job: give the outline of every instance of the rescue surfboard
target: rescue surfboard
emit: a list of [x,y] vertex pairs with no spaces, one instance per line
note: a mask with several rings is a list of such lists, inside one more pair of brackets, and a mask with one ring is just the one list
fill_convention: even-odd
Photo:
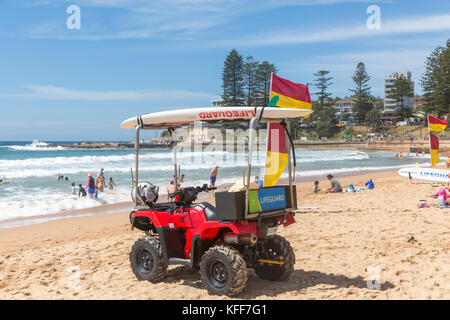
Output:
[[[234,107],[222,107],[202,108],[182,109],[165,111],[146,114],[140,116],[127,119],[121,123],[121,128],[128,129],[135,128],[139,123],[149,127],[178,127],[202,121],[210,122],[226,120],[231,121],[237,120],[241,121],[250,120],[261,113],[262,107],[240,106]],[[303,117],[312,113],[313,110],[292,108],[264,107],[263,119],[270,121],[272,119],[296,118]]]
[[440,169],[431,168],[411,167],[403,168],[398,170],[398,174],[401,176],[413,179],[417,179],[422,180],[440,182],[445,182],[443,183],[449,182],[449,171]]

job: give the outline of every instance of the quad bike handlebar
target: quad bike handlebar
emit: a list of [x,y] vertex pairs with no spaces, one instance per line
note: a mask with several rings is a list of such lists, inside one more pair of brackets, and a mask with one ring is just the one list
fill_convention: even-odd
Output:
[[206,183],[202,186],[192,187],[187,187],[179,189],[174,192],[169,194],[169,197],[175,197],[176,202],[182,204],[189,204],[196,200],[198,194],[202,192],[213,190],[217,189],[217,187],[208,187]]
[[196,195],[202,192],[208,191],[215,190],[218,188],[216,187],[208,187],[207,184],[205,184],[201,186],[192,187],[188,187],[179,189],[174,192],[169,194],[169,197],[174,197],[178,195],[181,195],[187,191],[185,190],[190,190],[195,192]]

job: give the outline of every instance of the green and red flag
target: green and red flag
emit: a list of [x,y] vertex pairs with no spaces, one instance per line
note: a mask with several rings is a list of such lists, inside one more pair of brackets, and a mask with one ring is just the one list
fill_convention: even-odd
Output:
[[294,108],[307,109],[311,110],[312,106],[309,91],[307,86],[302,84],[298,84],[283,78],[279,77],[272,73],[271,89],[270,96],[270,100],[276,96],[278,96],[278,100],[276,104],[277,107]]
[[[264,180],[264,186],[267,187],[275,185],[286,167],[288,158],[288,149],[286,143],[286,134],[284,126],[278,123],[269,123],[268,127],[267,144],[267,149]],[[306,109],[312,110],[310,94],[307,86],[302,84],[298,84],[278,76],[272,73],[269,107],[293,108]],[[309,117],[308,114],[305,118]]]

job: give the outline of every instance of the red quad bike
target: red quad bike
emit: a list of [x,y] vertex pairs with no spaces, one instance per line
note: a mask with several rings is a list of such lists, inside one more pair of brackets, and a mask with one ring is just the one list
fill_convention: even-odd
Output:
[[[233,296],[240,293],[246,288],[248,268],[253,268],[256,274],[263,279],[275,281],[287,279],[294,269],[295,259],[294,250],[286,239],[275,233],[280,225],[286,226],[295,223],[294,216],[297,207],[296,190],[293,180],[290,155],[288,160],[289,176],[289,185],[261,188],[257,190],[250,190],[250,178],[252,151],[255,134],[256,123],[261,121],[272,122],[277,121],[282,123],[290,140],[288,132],[289,124],[284,123],[283,118],[298,117],[299,113],[287,115],[275,112],[272,117],[266,115],[266,111],[251,107],[255,114],[247,119],[235,119],[239,121],[249,121],[250,134],[246,190],[237,192],[215,192],[216,208],[207,202],[195,202],[199,193],[211,190],[206,184],[200,187],[187,187],[178,189],[171,196],[175,197],[175,202],[158,203],[158,188],[147,182],[138,183],[139,130],[143,129],[168,128],[178,127],[197,120],[189,118],[182,123],[176,122],[160,124],[151,114],[130,119],[121,124],[124,128],[135,126],[136,170],[132,195],[135,202],[135,208],[130,215],[131,227],[144,231],[145,236],[137,240],[133,246],[130,255],[131,269],[138,279],[153,282],[163,281],[169,265],[183,265],[193,268],[199,268],[202,281],[209,294]],[[174,150],[175,181],[178,179],[175,145]],[[171,111],[158,113],[157,119],[164,113],[166,122]],[[203,109],[186,109],[194,113]],[[293,149],[288,143],[288,152]],[[241,107],[233,107],[234,111]]]

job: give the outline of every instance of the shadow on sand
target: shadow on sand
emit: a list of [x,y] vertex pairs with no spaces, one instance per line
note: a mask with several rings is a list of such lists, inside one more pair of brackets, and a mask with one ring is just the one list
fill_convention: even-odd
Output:
[[[251,299],[263,296],[275,297],[280,294],[290,292],[297,292],[300,294],[306,289],[320,285],[327,285],[327,288],[320,288],[316,290],[329,291],[352,287],[360,289],[367,289],[367,280],[360,276],[352,278],[343,275],[329,274],[317,271],[307,271],[300,269],[295,269],[287,281],[276,281],[274,282],[260,279],[250,268],[246,289],[236,298],[247,299]],[[194,270],[184,266],[181,266],[168,270],[166,277],[163,281],[169,283],[182,282],[179,284],[199,289],[203,289],[203,287],[198,270]],[[380,289],[375,291],[384,291],[395,287],[391,282],[383,282]]]

